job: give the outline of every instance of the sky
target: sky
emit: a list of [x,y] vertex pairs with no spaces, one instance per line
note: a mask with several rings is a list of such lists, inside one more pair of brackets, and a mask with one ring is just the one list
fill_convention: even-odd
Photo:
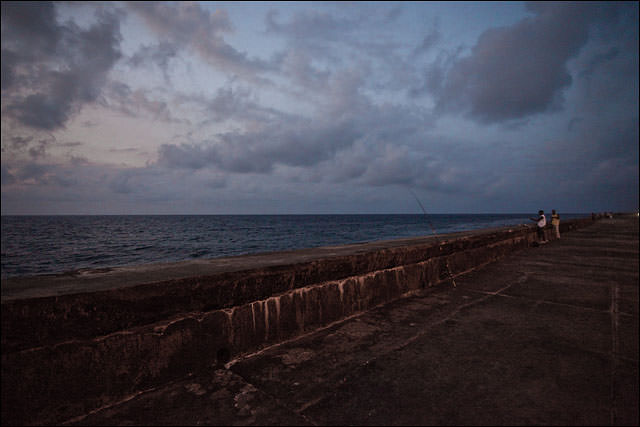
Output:
[[638,116],[638,2],[298,2],[2,2],[1,215],[106,214],[333,214],[422,213],[413,193],[429,213],[535,213],[540,209],[574,213],[637,211],[639,187]]

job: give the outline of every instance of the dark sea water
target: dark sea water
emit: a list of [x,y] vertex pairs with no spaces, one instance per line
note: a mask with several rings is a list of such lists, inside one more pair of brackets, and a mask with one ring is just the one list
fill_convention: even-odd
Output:
[[[56,273],[84,268],[97,268],[218,257],[362,242],[428,235],[432,235],[431,224],[437,234],[526,223],[533,224],[528,218],[535,214],[453,214],[449,215],[219,215],[121,216],[2,216],[1,273],[3,278],[15,276]],[[563,219],[587,216],[583,214],[562,214]]]

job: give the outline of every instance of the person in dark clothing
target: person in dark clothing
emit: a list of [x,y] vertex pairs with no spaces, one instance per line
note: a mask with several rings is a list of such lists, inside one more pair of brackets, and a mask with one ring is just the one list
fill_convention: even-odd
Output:
[[544,228],[546,227],[546,218],[543,210],[539,210],[537,218],[530,218],[531,220],[536,222],[537,224],[537,234],[539,242],[540,243],[547,243],[544,232]]

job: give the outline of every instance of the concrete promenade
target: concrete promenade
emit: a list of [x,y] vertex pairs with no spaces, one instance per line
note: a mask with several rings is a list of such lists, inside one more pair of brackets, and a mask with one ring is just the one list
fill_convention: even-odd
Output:
[[598,221],[594,225],[564,234],[560,240],[522,250],[484,267],[456,278],[456,287],[446,282],[413,296],[396,300],[301,337],[228,362],[225,369],[215,367],[134,395],[118,403],[64,423],[79,425],[638,425],[638,216],[623,216]]

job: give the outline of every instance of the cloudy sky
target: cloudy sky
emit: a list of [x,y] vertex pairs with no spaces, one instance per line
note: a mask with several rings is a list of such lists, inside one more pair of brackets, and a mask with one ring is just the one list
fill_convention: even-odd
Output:
[[411,191],[415,192],[429,213],[506,213],[556,209],[562,212],[629,211],[638,209],[638,3],[345,2],[257,3],[217,2],[2,2],[2,82],[1,177],[3,214],[232,214],[421,213]]

